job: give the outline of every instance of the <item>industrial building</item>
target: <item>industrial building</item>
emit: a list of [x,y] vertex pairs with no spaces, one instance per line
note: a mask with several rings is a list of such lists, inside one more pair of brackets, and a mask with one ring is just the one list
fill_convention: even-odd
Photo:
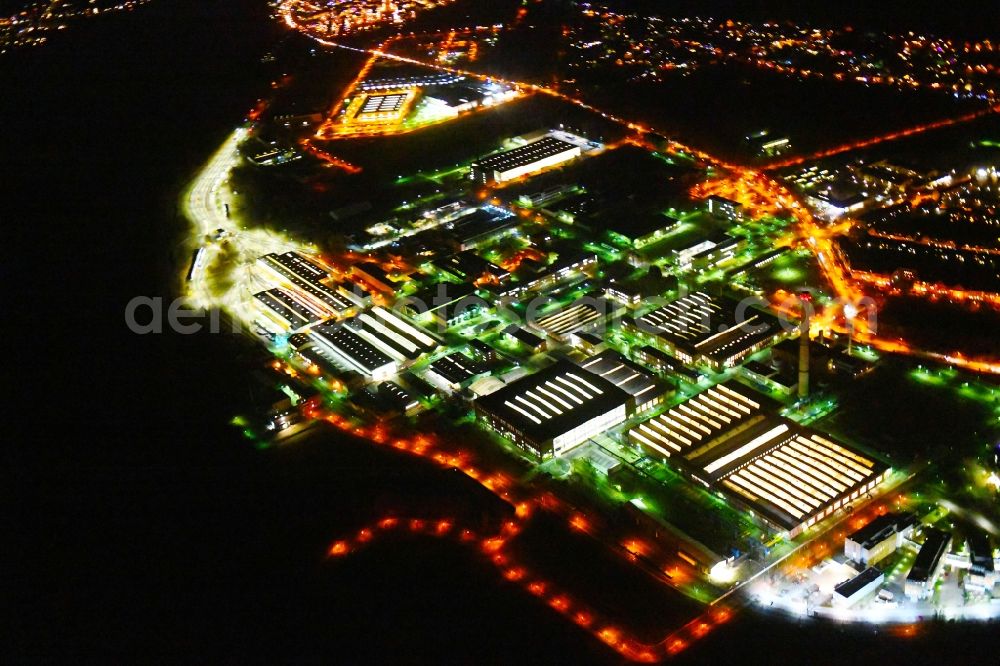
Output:
[[493,347],[479,338],[475,338],[469,342],[469,351],[473,358],[484,363],[493,363],[501,358],[501,354]]
[[433,262],[433,266],[439,270],[462,280],[472,283],[483,281],[499,284],[503,283],[510,279],[511,273],[505,269],[479,256],[471,251],[463,251]]
[[345,111],[345,122],[350,123],[374,124],[389,123],[398,123],[402,121],[408,112],[417,96],[417,89],[410,88],[363,93],[352,100]]
[[612,219],[607,234],[611,239],[632,247],[638,249],[663,238],[679,228],[682,223],[680,219],[664,214],[657,215],[638,215],[618,216]]
[[327,323],[314,327],[310,332],[310,340],[315,347],[325,350],[327,357],[343,369],[355,371],[370,380],[377,381],[385,380],[396,374],[400,368],[411,363],[439,346],[434,339],[396,314],[378,306],[351,318],[343,323]]
[[458,86],[441,87],[425,95],[423,102],[433,108],[436,113],[443,115],[454,115],[474,109],[484,102],[487,96],[482,90],[471,86],[457,85]]
[[707,208],[709,213],[719,219],[735,224],[743,222],[745,218],[745,213],[743,205],[737,202],[721,196],[713,195],[708,198]]
[[368,77],[357,86],[357,90],[366,91],[416,88],[450,84],[462,81],[464,77],[448,72],[433,70],[420,66],[412,65],[408,63],[394,63],[387,65],[384,60]]
[[573,333],[586,330],[604,321],[615,308],[611,303],[601,298],[583,297],[577,301],[556,311],[541,317],[530,323],[531,327],[562,341],[567,341]]
[[496,84],[470,84],[462,82],[456,85],[438,86],[432,91],[427,91],[423,101],[438,114],[454,116],[477,108],[490,106],[512,98],[517,95],[516,90]]
[[933,528],[926,528],[924,541],[905,580],[904,589],[906,596],[913,600],[925,599],[933,593],[934,587],[943,567],[945,556],[950,548],[952,541],[952,534]]
[[722,490],[768,524],[794,537],[818,521],[868,494],[888,476],[888,468],[843,444],[772,413],[774,402],[732,382],[715,386],[629,430],[629,440],[658,457],[676,459],[683,470],[707,488]]
[[516,324],[510,324],[504,331],[505,336],[512,342],[522,344],[534,353],[544,351],[546,347],[546,342],[544,338],[530,332]]
[[528,208],[544,208],[548,204],[552,203],[578,190],[577,186],[573,185],[558,185],[536,192],[523,194],[519,196],[517,201],[518,205]]
[[917,523],[917,517],[911,513],[889,513],[878,517],[845,538],[845,556],[849,559],[864,565],[871,565],[896,551],[902,544],[904,540],[910,538]]
[[990,544],[989,535],[985,532],[976,532],[969,535],[967,540],[970,556],[970,566],[968,574],[965,580],[967,586],[975,587],[984,590],[991,589],[996,583],[998,579],[993,556],[993,550]]
[[[585,276],[592,277],[596,271],[598,264],[598,259],[596,253],[586,252],[561,252],[553,263],[539,267],[537,274],[520,282],[513,282],[492,288],[492,292],[499,298],[519,298],[530,292],[544,291],[552,288],[561,283],[571,281]],[[525,265],[531,260],[525,259],[521,266]]]
[[725,234],[706,243],[711,243],[711,247],[705,247],[688,258],[688,268],[697,271],[706,271],[714,268],[736,257],[736,255],[744,249],[746,240]]
[[646,344],[634,353],[636,360],[652,369],[661,376],[673,376],[696,386],[702,378],[701,374],[684,366],[661,350]]
[[658,344],[685,364],[704,363],[716,371],[736,366],[745,358],[781,340],[786,334],[778,318],[768,312],[748,307],[730,298],[710,295],[700,291],[682,297],[635,320],[623,318],[622,325],[628,332]]
[[772,390],[790,393],[795,389],[797,383],[794,378],[789,378],[782,375],[779,369],[772,365],[753,360],[745,363],[740,369],[740,373],[756,385],[765,390]]
[[873,567],[869,567],[853,578],[835,586],[832,601],[833,606],[837,608],[847,608],[852,606],[876,592],[886,580],[883,572]]
[[588,252],[564,252],[559,254],[554,262],[542,268],[539,274],[529,281],[522,284],[522,292],[546,290],[572,278],[580,276],[592,276],[598,265],[597,254]]
[[259,258],[256,265],[266,277],[292,292],[301,300],[331,316],[342,317],[355,310],[358,304],[351,298],[349,293],[330,287],[321,281],[331,278],[325,269],[307,257],[296,252],[288,252],[280,255],[271,253]]
[[640,288],[620,283],[613,283],[605,286],[605,295],[609,298],[617,301],[631,308],[635,308],[641,304],[643,299],[643,294]]
[[633,399],[635,406],[635,413],[640,413],[660,405],[672,391],[666,384],[654,376],[651,372],[632,362],[614,350],[607,350],[578,364],[582,369],[606,379],[627,392]]
[[595,355],[600,352],[605,350],[607,346],[602,338],[598,335],[588,332],[576,332],[569,335],[569,339],[570,345],[588,355]]
[[891,164],[885,161],[880,161],[869,164],[859,163],[852,167],[853,173],[871,193],[877,192],[886,196],[897,195],[905,193],[910,189],[923,185],[926,180],[920,173],[908,168]]
[[482,184],[507,182],[528,174],[572,160],[582,155],[581,146],[549,134],[541,138],[518,147],[485,157],[471,164],[471,179]]
[[444,327],[455,326],[478,315],[488,308],[487,303],[476,294],[476,288],[471,284],[459,284],[442,282],[425,288],[413,296],[406,299],[405,309],[409,315],[421,321],[431,322]]
[[420,402],[415,398],[401,386],[394,382],[388,381],[380,383],[377,387],[377,393],[378,397],[394,410],[406,414],[410,414],[417,410],[420,406]]
[[451,231],[451,235],[462,251],[470,250],[480,245],[497,239],[514,231],[519,221],[513,212],[500,207],[488,205],[465,212],[446,225]]
[[790,138],[785,136],[772,136],[769,130],[764,130],[755,132],[746,136],[745,141],[752,150],[756,157],[762,157],[771,158],[785,153],[791,150],[792,147]]
[[568,361],[560,360],[548,368],[522,378],[486,396],[477,399],[474,404],[477,418],[498,433],[512,440],[515,444],[542,459],[563,454],[590,438],[624,422],[632,408],[633,401],[629,393],[607,380],[584,370]]
[[745,247],[745,240],[720,232],[684,247],[675,249],[673,255],[678,267],[684,270],[706,270],[732,258]]
[[486,365],[459,352],[455,352],[439,359],[430,365],[428,372],[428,379],[437,384],[451,391],[457,391],[465,384],[475,378],[488,374],[489,370]]
[[318,309],[311,307],[297,299],[289,292],[281,288],[275,288],[254,294],[254,301],[260,311],[272,322],[276,323],[278,332],[293,331],[299,330],[322,319],[322,314]]
[[863,210],[868,200],[862,193],[855,193],[844,196],[839,196],[834,192],[827,190],[808,196],[807,201],[829,218],[836,218],[846,214],[856,214]]
[[326,352],[325,357],[342,368],[355,371],[373,381],[387,380],[398,372],[398,366],[396,361],[366,338],[346,325],[325,324],[313,329],[311,336],[320,350]]
[[395,285],[386,272],[381,267],[374,263],[370,262],[363,262],[352,266],[352,276],[369,287],[385,294],[395,294]]
[[367,96],[364,104],[358,115],[362,117],[367,116],[379,117],[382,113],[392,117],[403,107],[406,97],[406,93],[390,93],[383,95],[371,95]]

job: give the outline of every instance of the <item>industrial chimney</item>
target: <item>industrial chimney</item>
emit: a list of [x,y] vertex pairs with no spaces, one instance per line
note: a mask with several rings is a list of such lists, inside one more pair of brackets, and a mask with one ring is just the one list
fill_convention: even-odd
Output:
[[809,335],[811,319],[811,295],[807,292],[799,293],[799,299],[802,310],[802,318],[800,323],[799,340],[798,383],[797,395],[800,400],[808,397],[809,387],[810,349],[810,339]]

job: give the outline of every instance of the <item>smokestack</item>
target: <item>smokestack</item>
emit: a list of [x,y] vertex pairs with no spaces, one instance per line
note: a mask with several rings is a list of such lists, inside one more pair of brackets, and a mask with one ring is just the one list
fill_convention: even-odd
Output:
[[810,358],[809,337],[811,313],[807,298],[800,296],[800,300],[803,315],[800,323],[798,375],[798,397],[800,400],[806,398],[809,392],[809,374]]

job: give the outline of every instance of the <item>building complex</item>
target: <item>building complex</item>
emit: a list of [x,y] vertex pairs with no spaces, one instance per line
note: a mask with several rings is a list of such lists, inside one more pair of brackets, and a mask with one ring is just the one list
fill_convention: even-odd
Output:
[[847,446],[773,413],[769,400],[733,382],[727,382],[713,387],[629,430],[629,439],[655,457],[672,459],[692,478],[708,488],[720,490],[747,507],[766,522],[794,537],[819,520],[871,493],[888,475],[888,467]]
[[563,454],[590,438],[624,422],[634,408],[634,397],[605,378],[587,371],[567,361],[561,360],[545,369],[529,375],[475,401],[474,406],[478,418],[492,429],[540,459]]

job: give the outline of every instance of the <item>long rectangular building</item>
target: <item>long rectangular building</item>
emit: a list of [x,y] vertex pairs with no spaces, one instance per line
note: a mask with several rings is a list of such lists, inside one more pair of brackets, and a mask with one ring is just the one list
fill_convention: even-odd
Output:
[[874,593],[881,586],[885,579],[884,573],[874,567],[870,567],[850,580],[835,585],[832,602],[835,607],[850,607]]
[[281,288],[275,288],[255,294],[254,298],[260,310],[272,321],[278,324],[283,330],[290,331],[299,330],[322,319],[321,314],[295,298],[287,291]]
[[570,334],[596,325],[605,319],[613,308],[606,300],[586,297],[565,307],[541,317],[530,324],[535,329],[560,340],[566,340]]
[[551,135],[547,135],[539,139],[515,148],[485,157],[471,164],[471,179],[479,183],[506,182],[537,171],[569,161],[582,155],[581,147]]
[[507,281],[511,276],[510,272],[477,255],[471,251],[463,251],[435,261],[432,264],[437,268],[452,275],[461,280],[465,280],[471,283],[483,280],[493,281],[500,283]]
[[[367,378],[377,381],[388,379],[398,372],[398,364],[389,355],[380,350],[370,341],[348,326],[341,324],[324,324],[314,329],[311,336],[320,348],[325,348],[328,353],[333,352],[344,367],[358,372]],[[327,353],[324,358],[331,358]]]
[[335,354],[343,367],[356,371],[371,380],[379,381],[390,378],[402,368],[439,346],[436,340],[398,315],[380,307],[375,307],[342,323],[328,323],[317,326],[311,330],[309,340]]
[[522,378],[490,394],[477,399],[474,404],[478,419],[522,448],[542,459],[563,454],[590,438],[624,422],[634,406],[633,398],[625,391],[606,379],[585,370],[565,360],[561,360],[547,368]]
[[703,363],[718,371],[738,365],[744,358],[778,341],[786,335],[778,318],[769,312],[749,307],[728,297],[714,296],[699,291],[684,296],[627,324],[623,322],[633,334],[656,341],[685,364]]
[[916,600],[927,598],[933,593],[934,586],[944,564],[944,557],[950,548],[952,540],[951,534],[934,528],[926,528],[925,533],[925,540],[919,551],[907,576],[904,586],[904,591],[907,597]]
[[455,352],[437,360],[429,366],[429,371],[437,375],[451,390],[458,390],[463,383],[489,372],[488,367],[479,361],[473,359],[460,352]]
[[288,252],[283,254],[270,253],[258,259],[257,265],[262,269],[266,275],[283,286],[296,292],[298,297],[333,315],[343,316],[358,305],[346,295],[326,285],[322,281],[330,277],[326,270],[308,258],[296,252]]
[[772,402],[730,381],[715,386],[631,429],[628,439],[658,457],[677,459],[682,469],[707,488],[722,490],[766,522],[794,537],[816,522],[871,492],[889,473],[887,466],[821,434],[774,414],[770,408]]
[[464,252],[514,231],[519,221],[513,212],[498,206],[487,205],[464,213],[448,224],[452,237],[459,246],[460,250]]
[[670,391],[669,387],[650,372],[627,359],[615,350],[607,350],[578,364],[583,369],[606,379],[631,395],[634,402],[637,413],[645,411],[662,403],[665,397]]

